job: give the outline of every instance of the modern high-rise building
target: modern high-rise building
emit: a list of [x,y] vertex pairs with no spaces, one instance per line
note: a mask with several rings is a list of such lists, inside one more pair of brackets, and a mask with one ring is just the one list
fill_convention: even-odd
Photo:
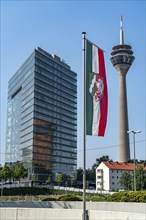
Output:
[[9,81],[8,90],[7,130],[6,137],[6,163],[11,164],[21,161],[28,170],[29,180],[35,175],[38,181],[45,181],[50,173],[51,172],[53,177],[55,177],[55,173],[61,172],[68,175],[73,175],[77,167],[77,74],[71,70],[70,66],[66,64],[64,60],[55,55],[52,55],[40,48],[36,48],[33,52]]
[[129,136],[127,132],[129,130],[128,125],[128,112],[127,101],[126,82],[126,75],[135,58],[134,59],[132,48],[131,46],[124,43],[124,36],[122,24],[122,18],[121,16],[120,25],[120,44],[113,47],[113,50],[111,54],[112,56],[110,60],[117,71],[119,75],[119,162],[127,162],[130,158]]

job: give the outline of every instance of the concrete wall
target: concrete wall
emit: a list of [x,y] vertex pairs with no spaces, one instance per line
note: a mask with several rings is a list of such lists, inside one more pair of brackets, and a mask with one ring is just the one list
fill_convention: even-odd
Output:
[[[0,202],[0,220],[55,220],[82,220],[82,202]],[[89,218],[89,220],[142,220],[146,220],[146,203],[119,203],[97,202],[87,202],[87,206]]]
[[0,219],[3,220],[75,220],[79,219],[80,220],[82,215],[82,210],[64,209],[48,209],[40,208],[42,209],[36,208],[33,209],[29,208],[1,208],[0,211]]
[[89,220],[146,220],[146,215],[144,214],[135,213],[127,212],[123,212],[107,211],[103,211],[89,210]]
[[[83,213],[81,209],[64,209],[40,208],[0,208],[0,219],[3,220],[82,220],[82,213]],[[96,210],[95,210],[89,210],[88,212],[89,220],[138,220],[144,220],[146,219],[146,215],[145,214],[126,212],[104,211]]]
[[[59,201],[26,201],[28,202],[22,201],[1,201],[0,203],[0,207],[3,208],[45,208],[64,209],[83,209],[83,202],[73,202],[69,201],[65,202]],[[124,212],[143,213],[143,214],[146,213],[146,203],[139,203],[113,202],[86,202],[86,206],[87,210],[92,210],[111,211]]]

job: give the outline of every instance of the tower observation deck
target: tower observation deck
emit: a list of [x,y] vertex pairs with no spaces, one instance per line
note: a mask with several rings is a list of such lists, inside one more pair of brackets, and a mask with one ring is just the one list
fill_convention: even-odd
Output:
[[130,45],[124,44],[124,37],[122,21],[122,17],[121,15],[120,22],[120,44],[113,47],[110,60],[117,71],[119,75],[119,162],[127,162],[130,158],[130,154],[129,137],[127,133],[129,129],[128,122],[128,110],[127,101],[126,82],[126,75],[135,58],[133,55],[132,47]]

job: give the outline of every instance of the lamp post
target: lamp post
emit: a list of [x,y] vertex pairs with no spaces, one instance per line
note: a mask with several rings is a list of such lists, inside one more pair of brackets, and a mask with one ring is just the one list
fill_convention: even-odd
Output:
[[135,134],[139,133],[142,131],[140,130],[136,130],[138,131],[130,130],[132,131],[128,131],[126,132],[130,134],[133,133],[133,137],[134,151],[134,191],[136,191],[136,163],[135,158],[136,160],[135,146]]

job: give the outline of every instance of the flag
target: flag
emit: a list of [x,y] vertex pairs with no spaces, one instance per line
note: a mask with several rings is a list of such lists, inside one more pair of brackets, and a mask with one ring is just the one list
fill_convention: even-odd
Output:
[[100,136],[104,136],[107,121],[108,101],[107,86],[106,75],[104,59],[104,54],[103,50],[96,46],[92,43],[90,41],[86,40],[86,134],[89,135]]

